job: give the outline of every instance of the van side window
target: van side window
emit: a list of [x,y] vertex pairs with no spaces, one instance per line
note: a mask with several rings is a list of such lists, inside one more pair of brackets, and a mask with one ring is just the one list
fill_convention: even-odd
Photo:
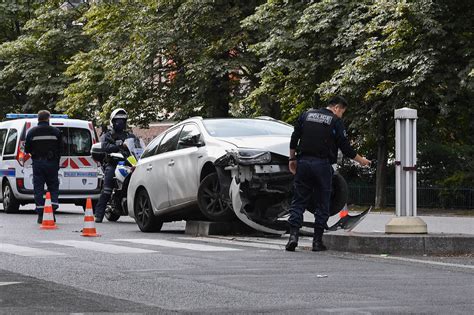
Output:
[[7,134],[7,129],[0,129],[0,156],[2,155],[3,149],[4,147],[5,141]]
[[4,155],[10,155],[15,153],[16,149],[16,147],[18,132],[16,129],[10,129],[6,142],[5,147]]

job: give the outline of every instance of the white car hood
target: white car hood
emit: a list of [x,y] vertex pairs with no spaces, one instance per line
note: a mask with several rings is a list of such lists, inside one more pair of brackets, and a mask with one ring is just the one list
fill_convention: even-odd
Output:
[[220,137],[216,139],[233,144],[239,148],[244,148],[259,149],[267,151],[285,156],[289,156],[289,150],[290,136],[254,136],[250,137]]

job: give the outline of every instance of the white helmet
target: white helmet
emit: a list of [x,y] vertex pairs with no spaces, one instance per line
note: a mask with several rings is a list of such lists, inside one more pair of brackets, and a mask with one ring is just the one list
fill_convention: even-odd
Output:
[[127,119],[128,117],[126,110],[122,108],[117,108],[111,113],[110,118],[110,124],[113,125],[113,120],[116,119]]

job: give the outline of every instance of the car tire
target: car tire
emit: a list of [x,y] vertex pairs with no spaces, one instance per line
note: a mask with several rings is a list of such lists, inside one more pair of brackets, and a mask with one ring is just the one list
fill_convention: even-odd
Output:
[[198,204],[202,214],[212,221],[228,221],[232,220],[235,216],[232,210],[228,204],[224,201],[220,195],[220,186],[218,177],[217,173],[211,173],[204,178],[201,182],[199,186],[198,193]]
[[135,220],[139,228],[142,232],[158,232],[162,229],[163,222],[156,217],[153,212],[151,201],[147,192],[145,189],[138,190],[135,198],[134,207]]
[[330,207],[330,216],[337,214],[347,204],[349,192],[347,183],[343,177],[338,173],[334,173],[332,180],[332,187]]
[[3,206],[5,213],[18,213],[19,211],[20,204],[18,200],[16,198],[13,193],[13,191],[8,181],[6,181],[2,188],[3,194]]

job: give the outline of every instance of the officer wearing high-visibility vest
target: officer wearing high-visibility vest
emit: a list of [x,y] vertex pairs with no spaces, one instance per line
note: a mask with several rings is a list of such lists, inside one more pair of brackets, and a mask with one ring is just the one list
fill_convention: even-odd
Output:
[[53,214],[58,207],[59,187],[58,171],[60,167],[61,150],[63,145],[62,136],[60,130],[49,125],[50,112],[46,110],[42,110],[38,112],[38,125],[30,130],[27,134],[25,144],[25,152],[31,154],[33,170],[33,176],[34,196],[38,218],[37,222],[42,224],[43,211],[45,202],[44,197],[45,192],[44,188],[45,182],[51,195]]
[[[134,134],[126,131],[128,115],[124,108],[118,108],[111,113],[110,120],[110,124],[112,128],[101,136],[102,150],[107,153],[116,153],[125,148],[124,145],[124,141],[129,138],[135,138]],[[112,160],[106,160],[106,163],[104,167],[104,183],[100,197],[95,209],[95,223],[101,223],[105,214],[106,207],[111,197],[114,186],[114,176],[117,163]]]
[[[356,153],[349,143],[344,126],[341,119],[348,106],[347,100],[339,96],[330,99],[326,108],[311,109],[300,115],[294,127],[294,131],[291,137],[290,146],[289,169],[295,175],[294,182],[294,195],[289,211],[290,237],[286,247],[286,251],[294,251],[298,244],[299,229],[302,227],[304,209],[314,211],[315,221],[312,251],[322,251],[327,249],[322,240],[324,230],[327,226],[327,221],[329,217],[329,211],[333,171],[332,164],[336,163],[338,148],[346,156],[356,161],[363,166],[369,165],[370,161]],[[313,204],[309,204],[312,199]]]

